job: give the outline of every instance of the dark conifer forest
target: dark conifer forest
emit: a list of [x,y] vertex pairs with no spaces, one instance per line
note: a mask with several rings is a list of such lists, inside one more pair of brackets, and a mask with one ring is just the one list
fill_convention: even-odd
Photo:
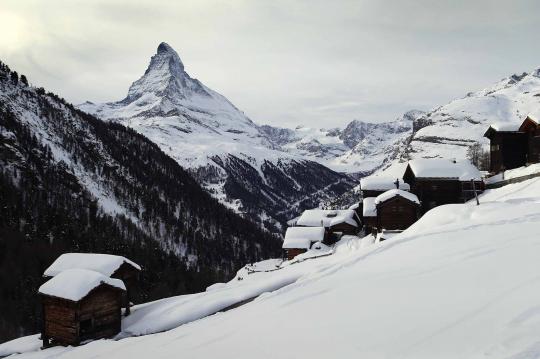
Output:
[[[0,289],[0,342],[23,335],[39,332],[40,307],[37,289],[43,283],[42,272],[61,254],[67,252],[96,252],[123,255],[143,266],[139,289],[134,297],[136,303],[169,296],[203,290],[211,283],[230,279],[237,269],[244,264],[279,254],[280,243],[279,239],[221,205],[200,187],[190,175],[148,139],[132,130],[115,123],[107,123],[78,110],[56,95],[29,85],[27,80],[0,62]],[[119,210],[114,212],[101,205],[95,193],[109,199]]]

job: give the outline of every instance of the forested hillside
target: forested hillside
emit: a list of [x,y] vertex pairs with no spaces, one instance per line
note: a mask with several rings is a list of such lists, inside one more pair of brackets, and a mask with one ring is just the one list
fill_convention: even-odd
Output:
[[138,302],[176,294],[203,290],[210,283],[226,280],[244,263],[279,254],[279,240],[221,205],[199,186],[188,173],[145,137],[119,124],[103,122],[78,110],[57,96],[42,89],[29,86],[27,79],[0,63],[0,287],[0,341],[39,330],[39,308],[36,290],[41,283],[41,273],[59,254],[69,251],[87,251],[120,254],[128,257],[143,266],[140,290],[134,299]]

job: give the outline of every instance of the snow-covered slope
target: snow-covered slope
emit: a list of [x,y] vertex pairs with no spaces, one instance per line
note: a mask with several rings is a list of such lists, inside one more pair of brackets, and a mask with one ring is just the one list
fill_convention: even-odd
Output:
[[261,128],[273,142],[281,146],[284,151],[296,154],[320,163],[336,171],[349,173],[368,174],[382,167],[400,155],[412,133],[413,123],[425,113],[413,109],[394,121],[382,123],[372,123],[355,120],[351,122],[343,129],[336,128],[330,129],[318,129],[299,126],[294,129],[279,128],[268,126],[261,126]]
[[[540,266],[536,249],[540,246],[540,178],[485,192],[480,198],[480,206],[471,203],[440,206],[429,212],[405,232],[386,241],[368,246],[342,244],[336,254],[291,265],[279,271],[252,274],[243,278],[243,284],[264,281],[270,276],[285,277],[286,271],[302,273],[294,282],[236,309],[187,324],[163,333],[114,341],[101,340],[76,348],[54,348],[19,356],[23,358],[45,358],[53,355],[60,358],[139,358],[175,356],[179,353],[191,358],[228,357],[241,358],[266,357],[270,358],[327,357],[356,358],[537,358],[540,354],[537,334],[540,330]],[[30,345],[31,337],[0,348]],[[223,291],[230,283],[216,288]]]
[[443,106],[438,107],[426,113],[415,121],[414,133],[410,142],[398,160],[393,161],[390,171],[394,171],[403,167],[401,163],[411,158],[428,157],[465,158],[468,147],[477,142],[485,145],[489,141],[482,136],[491,123],[507,123],[520,124],[529,114],[536,118],[540,118],[540,67],[530,72],[512,76],[503,79],[492,86],[479,91],[470,93]]
[[252,219],[280,228],[280,224],[298,213],[300,209],[316,206],[322,201],[347,190],[352,184],[347,176],[335,172],[317,163],[298,155],[284,152],[251,120],[224,97],[188,75],[177,53],[167,43],[161,43],[143,76],[132,84],[125,99],[118,102],[102,104],[84,103],[78,107],[107,121],[117,121],[136,130],[157,144],[160,148],[193,174],[200,183],[222,202],[239,212],[249,214]]

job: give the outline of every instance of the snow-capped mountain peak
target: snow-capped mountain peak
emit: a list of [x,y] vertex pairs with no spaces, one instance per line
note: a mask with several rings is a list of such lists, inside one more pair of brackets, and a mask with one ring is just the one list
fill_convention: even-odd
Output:
[[184,67],[179,55],[171,46],[164,42],[158,45],[156,54],[151,58],[150,63],[143,76],[132,84],[129,89],[127,97],[121,102],[130,103],[147,94],[153,94],[159,97],[167,97],[169,100],[184,99],[196,96],[211,96],[207,88],[197,80],[192,78],[185,72]]

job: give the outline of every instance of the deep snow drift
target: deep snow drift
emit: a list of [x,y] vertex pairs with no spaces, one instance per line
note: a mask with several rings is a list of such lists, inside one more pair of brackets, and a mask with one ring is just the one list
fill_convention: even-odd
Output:
[[[540,354],[540,262],[537,257],[540,246],[540,179],[534,179],[485,192],[480,198],[481,206],[472,203],[441,206],[429,212],[407,231],[384,242],[365,246],[358,240],[340,244],[332,255],[290,265],[281,270],[248,275],[240,282],[253,284],[273,278],[298,276],[292,283],[270,293],[266,293],[244,306],[199,320],[159,334],[117,340],[101,340],[76,348],[54,348],[19,356],[26,358],[44,358],[52,356],[63,358],[162,358],[180,355],[191,358],[208,358],[217,356],[231,358],[326,358],[330,357],[343,358],[537,358]],[[236,285],[233,280],[230,284],[218,285],[215,291]],[[171,309],[163,312],[163,319],[175,312]]]

